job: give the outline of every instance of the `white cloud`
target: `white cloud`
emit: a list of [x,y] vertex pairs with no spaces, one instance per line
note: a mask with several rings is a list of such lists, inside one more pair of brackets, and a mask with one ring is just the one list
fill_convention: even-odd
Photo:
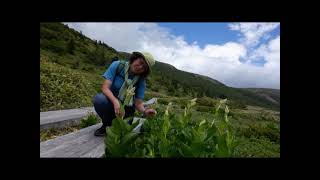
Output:
[[223,45],[212,45],[210,44],[205,46],[203,53],[207,55],[210,58],[216,58],[220,59],[224,61],[227,61],[231,63],[235,63],[240,64],[239,58],[241,57],[245,57],[246,53],[246,50],[244,46],[240,44],[232,42],[229,42]]
[[142,31],[140,31],[140,28],[146,24],[140,23],[66,23],[70,27],[82,31],[82,33],[91,38],[96,40],[100,40],[111,46],[116,49],[122,51],[130,51],[134,48],[136,47],[140,47],[141,39],[142,36],[144,35]]
[[241,40],[241,42],[250,47],[258,44],[261,38],[265,38],[266,39],[270,38],[270,34],[269,36],[268,33],[277,28],[280,24],[281,23],[236,23],[232,24],[229,24],[229,28],[232,30],[238,31],[242,34],[239,35],[244,37]]
[[274,39],[270,40],[268,44],[264,44],[259,47],[253,51],[252,52],[250,57],[253,59],[259,58],[260,57],[264,58],[267,62],[268,63],[275,62],[280,63],[280,36],[278,36]]
[[[128,52],[137,51],[147,51],[154,55],[156,60],[170,64],[182,70],[208,76],[221,82],[229,86],[236,87],[249,87],[280,88],[280,36],[271,40],[266,44],[262,44],[257,48],[251,51],[249,47],[256,43],[263,37],[270,38],[267,33],[279,25],[256,25],[234,24],[228,26],[233,30],[237,30],[245,36],[245,41],[235,42],[228,42],[222,45],[212,44],[206,44],[203,49],[195,42],[190,44],[185,41],[183,36],[175,36],[170,33],[170,30],[159,26],[155,23],[66,23],[70,27],[75,28],[91,38],[101,40],[119,51],[124,51]],[[241,63],[240,58],[247,59],[251,62],[258,58],[263,58],[268,62],[262,67],[258,67],[248,63]]]

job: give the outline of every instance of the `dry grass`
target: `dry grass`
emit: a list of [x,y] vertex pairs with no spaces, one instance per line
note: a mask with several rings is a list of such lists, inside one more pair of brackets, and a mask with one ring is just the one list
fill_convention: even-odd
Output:
[[80,128],[80,127],[78,124],[77,126],[73,126],[61,128],[53,128],[44,130],[40,130],[40,142],[55,138],[59,136],[60,136],[74,132],[79,130]]

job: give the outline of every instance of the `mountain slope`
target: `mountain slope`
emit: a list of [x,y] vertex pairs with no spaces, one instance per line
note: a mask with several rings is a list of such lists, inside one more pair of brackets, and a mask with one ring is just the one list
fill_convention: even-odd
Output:
[[[279,109],[281,103],[275,102],[268,100],[269,96],[265,97],[261,92],[266,92],[264,91],[252,90],[236,88],[229,87],[218,81],[211,78],[187,72],[181,71],[168,64],[157,62],[155,66],[155,70],[163,77],[170,79],[174,82],[178,82],[189,91],[196,92],[201,95],[205,95],[209,97],[218,98],[216,97],[226,98],[247,104],[260,106],[275,109]],[[275,90],[273,96],[278,97],[278,101],[280,98],[280,91]]]
[[246,90],[247,90],[259,95],[259,96],[263,97],[268,100],[274,103],[279,104],[280,104],[280,90],[276,89],[259,88],[246,88]]

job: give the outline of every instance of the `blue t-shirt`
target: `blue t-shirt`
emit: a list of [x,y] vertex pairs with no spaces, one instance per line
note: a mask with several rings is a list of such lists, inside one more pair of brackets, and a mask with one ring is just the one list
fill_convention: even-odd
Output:
[[[102,76],[106,79],[110,80],[112,83],[111,88],[110,88],[114,95],[115,96],[117,97],[122,85],[123,84],[125,75],[124,68],[121,70],[120,74],[116,75],[116,71],[118,66],[120,63],[120,61],[114,61],[108,68]],[[145,79],[140,77],[138,81],[135,85],[136,89],[135,90],[135,94],[134,98],[138,98],[142,100],[144,99],[144,94],[146,86],[146,82]],[[129,75],[128,77],[129,79],[133,79],[134,76],[133,75]]]

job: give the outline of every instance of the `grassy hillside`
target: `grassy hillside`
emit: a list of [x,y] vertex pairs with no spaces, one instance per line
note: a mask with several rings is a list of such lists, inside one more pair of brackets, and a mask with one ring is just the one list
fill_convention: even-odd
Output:
[[279,110],[280,104],[269,101],[269,100],[253,91],[237,88],[233,88],[226,86],[220,82],[208,77],[206,77],[199,75],[178,70],[172,66],[164,63],[157,62],[155,66],[155,70],[157,74],[162,76],[156,79],[164,81],[169,78],[169,82],[165,82],[166,85],[170,87],[170,82],[178,85],[173,89],[181,89],[183,96],[189,93],[196,97],[206,96],[214,98],[227,98],[234,101],[241,103],[252,105],[260,106],[276,110]]
[[259,88],[246,88],[246,90],[253,92],[258,95],[265,98],[270,101],[276,104],[280,104],[280,90],[275,89]]

